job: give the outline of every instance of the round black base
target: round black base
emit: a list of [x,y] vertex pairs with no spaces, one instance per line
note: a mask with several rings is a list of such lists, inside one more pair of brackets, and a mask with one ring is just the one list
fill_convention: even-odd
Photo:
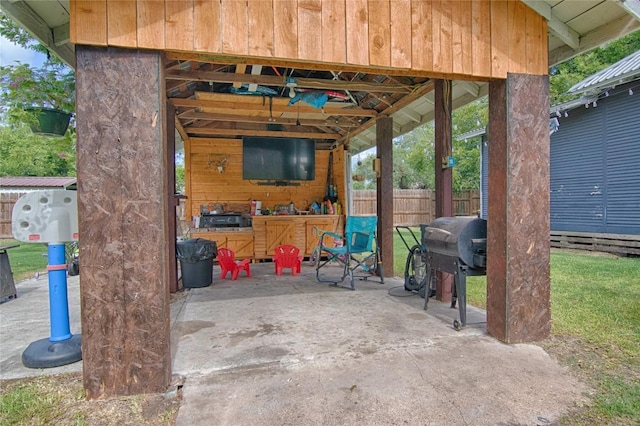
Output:
[[32,368],[49,368],[61,366],[76,362],[82,360],[81,345],[81,335],[74,335],[65,341],[53,342],[49,341],[49,338],[41,339],[31,343],[22,354],[22,362],[25,367]]

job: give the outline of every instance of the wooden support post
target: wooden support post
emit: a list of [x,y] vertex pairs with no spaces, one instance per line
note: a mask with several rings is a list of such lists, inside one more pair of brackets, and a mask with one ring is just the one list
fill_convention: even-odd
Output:
[[167,174],[166,186],[165,190],[169,200],[168,223],[168,231],[170,239],[167,243],[169,264],[169,284],[170,292],[174,293],[178,291],[178,285],[177,262],[176,251],[177,223],[176,210],[180,200],[176,195],[175,162],[175,139],[176,129],[174,117],[175,117],[175,107],[167,101],[166,106],[166,139],[167,141],[165,153],[165,167]]
[[145,393],[164,392],[169,385],[171,372],[169,334],[169,264],[167,244],[171,243],[167,216],[169,211],[167,156],[163,62],[159,52],[96,47],[76,45],[78,202],[80,242],[82,265],[81,307],[82,315],[83,377],[87,398]]
[[392,142],[393,136],[393,119],[389,116],[379,116],[376,122],[376,133],[377,155],[380,160],[380,174],[377,179],[377,201],[378,229],[377,231],[378,241],[381,246],[381,251],[384,275],[389,277],[393,276],[393,166],[393,146]]
[[487,259],[487,331],[496,338],[509,343],[536,341],[548,337],[550,330],[550,282],[549,161],[550,142],[549,129],[549,95],[548,76],[509,74],[506,80],[491,80],[489,91],[489,160],[488,181],[489,185]]
[[[452,170],[447,164],[448,157],[452,155],[452,82],[448,80],[435,80],[435,90],[434,94],[435,100],[435,184],[436,218],[453,216],[452,186]],[[436,299],[443,301],[450,301],[452,296],[453,276],[447,273],[436,271],[436,278],[437,285],[436,292]]]

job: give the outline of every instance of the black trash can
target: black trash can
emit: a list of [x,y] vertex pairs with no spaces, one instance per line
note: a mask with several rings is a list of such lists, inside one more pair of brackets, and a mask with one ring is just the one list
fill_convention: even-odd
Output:
[[180,260],[183,288],[193,288],[209,286],[212,282],[213,258],[217,257],[217,249],[216,242],[204,239],[196,238],[177,242],[176,249],[177,258]]

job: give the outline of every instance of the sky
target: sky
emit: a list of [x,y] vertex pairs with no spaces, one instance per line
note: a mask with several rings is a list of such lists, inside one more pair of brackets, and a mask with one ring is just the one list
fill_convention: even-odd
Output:
[[15,61],[19,61],[22,63],[27,63],[35,67],[40,67],[46,59],[46,56],[40,53],[31,50],[27,50],[20,47],[0,36],[0,66],[12,65],[16,63]]

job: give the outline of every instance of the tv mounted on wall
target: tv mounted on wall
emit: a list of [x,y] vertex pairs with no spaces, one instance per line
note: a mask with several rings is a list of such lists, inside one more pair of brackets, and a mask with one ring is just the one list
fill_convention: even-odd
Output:
[[243,180],[277,181],[302,181],[315,180],[315,140],[309,139],[265,137],[243,137]]

